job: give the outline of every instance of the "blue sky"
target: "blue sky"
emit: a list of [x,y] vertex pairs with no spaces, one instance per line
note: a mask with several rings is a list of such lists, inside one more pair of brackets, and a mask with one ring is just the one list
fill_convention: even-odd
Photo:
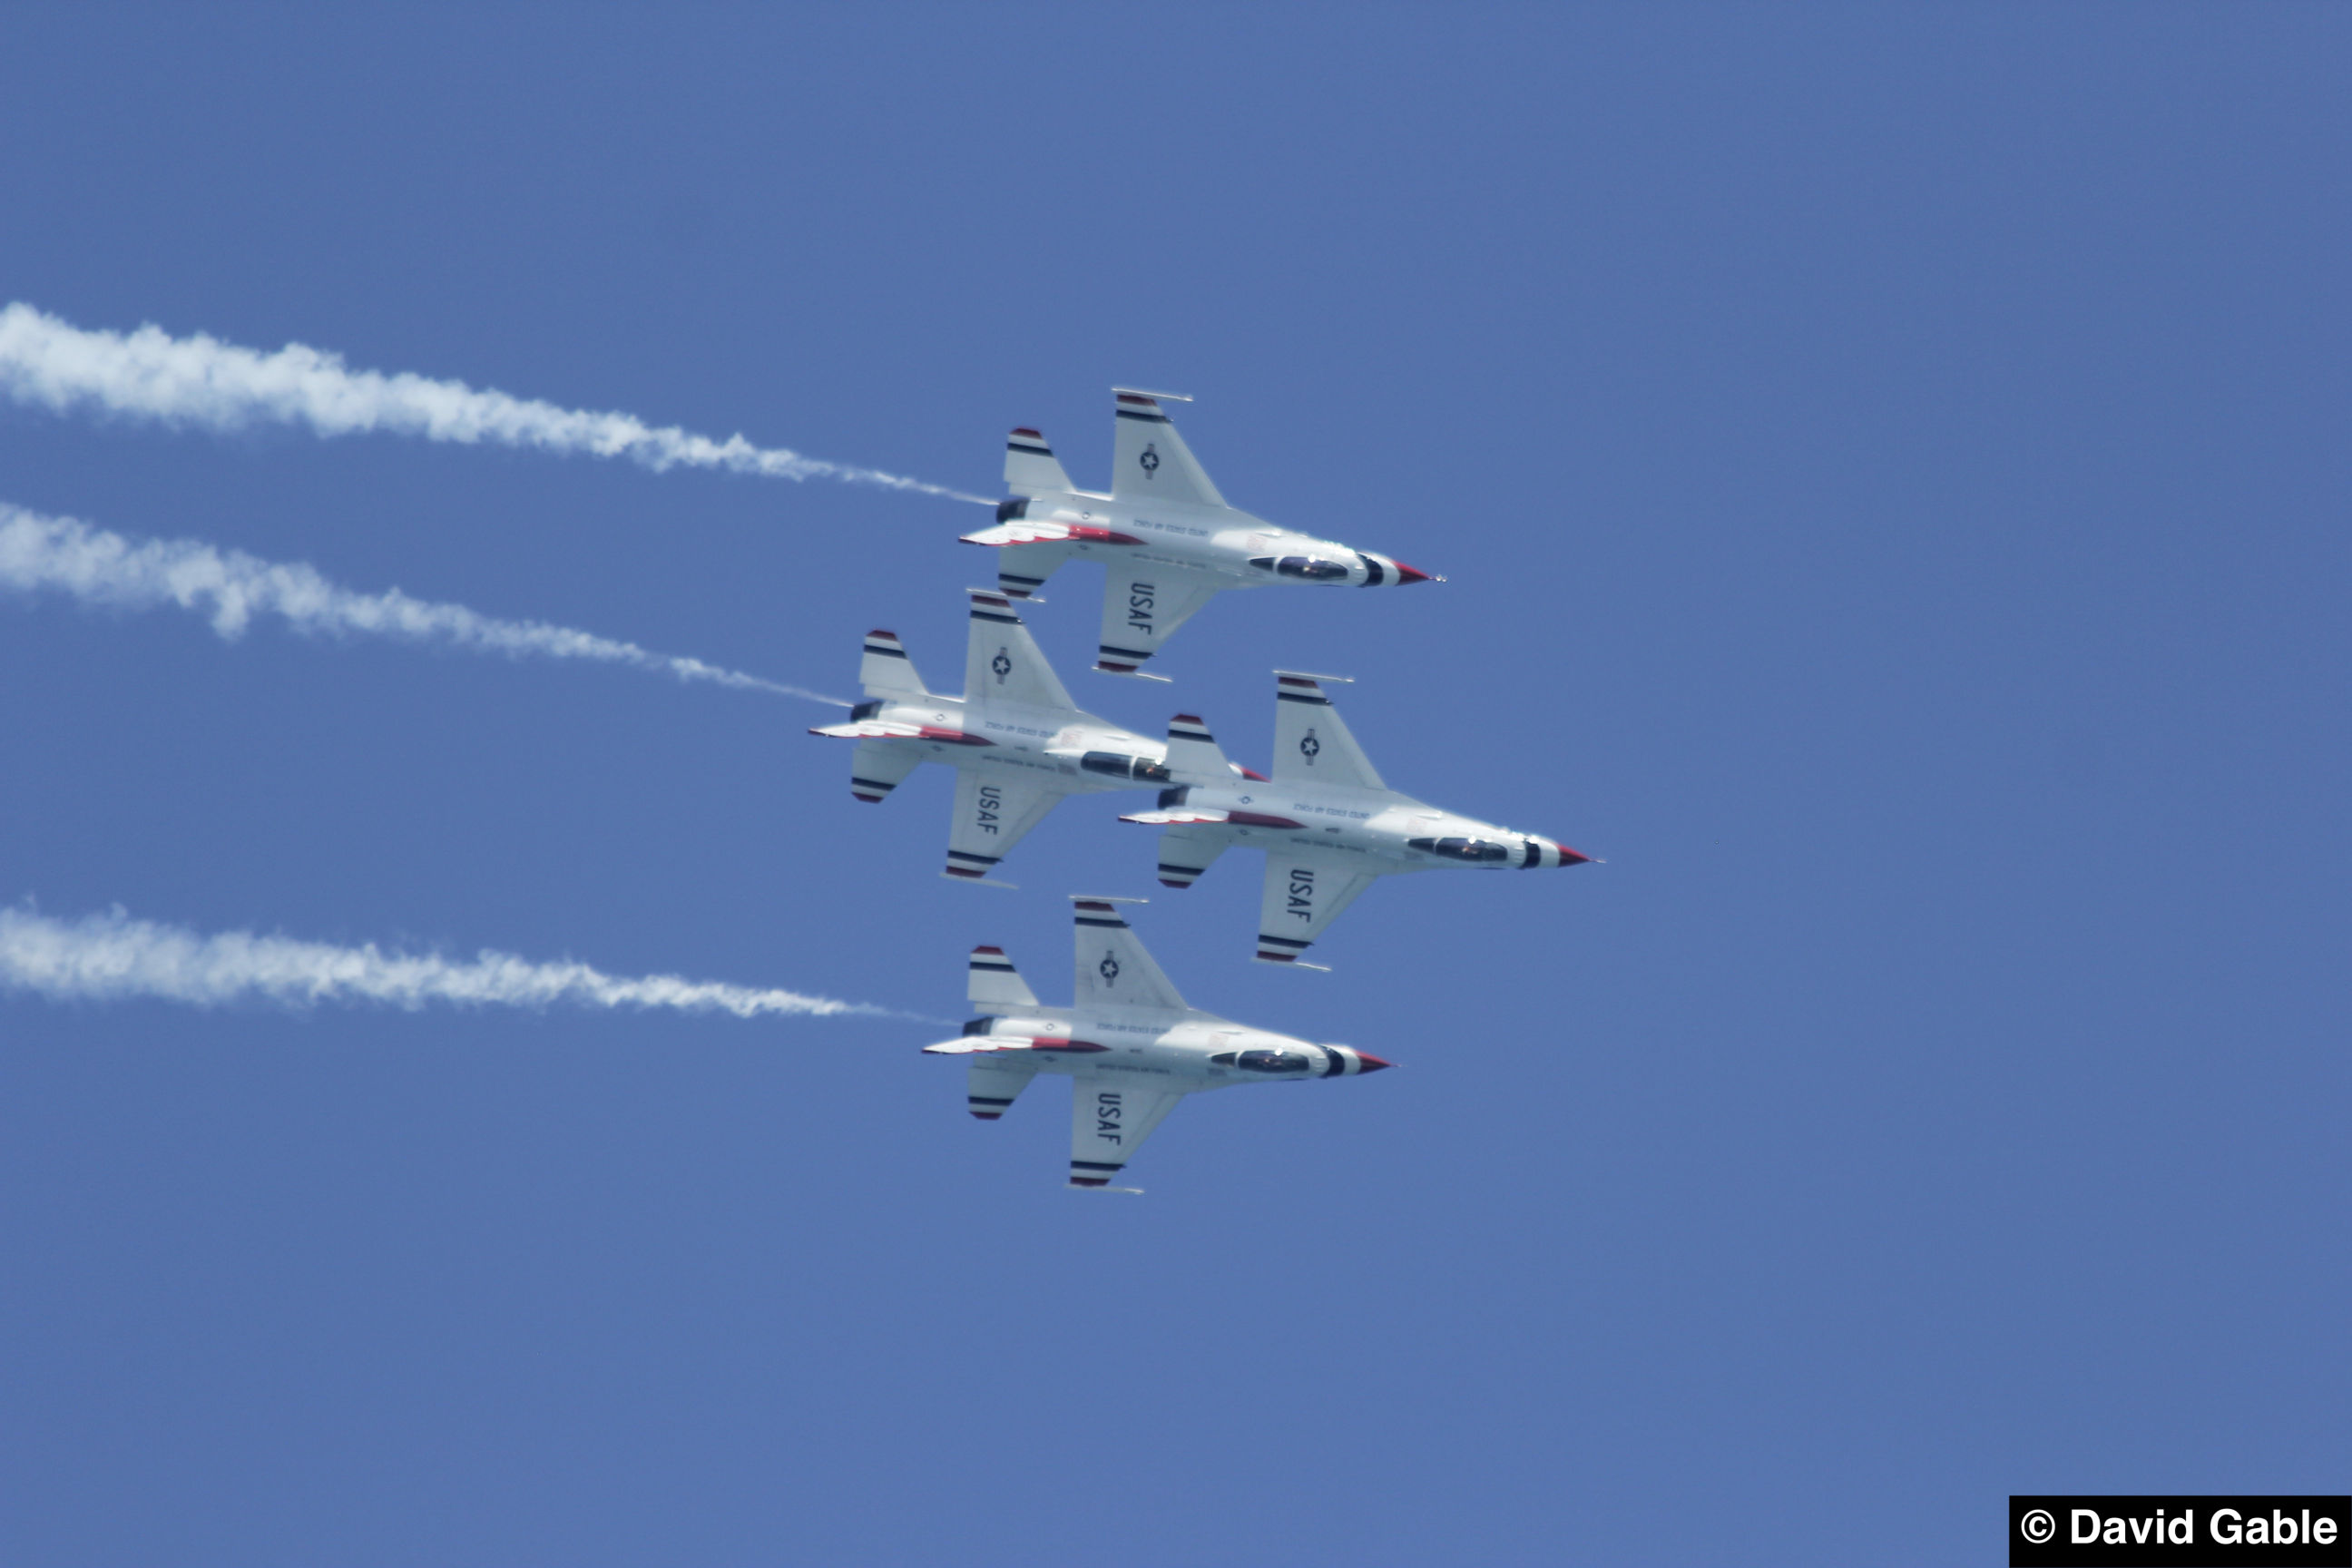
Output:
[[[1001,942],[1050,1000],[1068,984],[1067,890],[1155,894],[1137,926],[1194,1003],[1401,1063],[1374,1079],[1213,1097],[1182,1107],[1136,1161],[1139,1202],[1064,1194],[1065,1112],[1046,1097],[982,1126],[914,1023],[557,1011],[218,1008],[0,997],[0,1555],[25,1563],[1985,1562],[2012,1491],[2334,1491],[2346,1476],[2347,737],[2346,11],[2147,5],[2053,8],[511,9],[364,14],[20,8],[0,64],[0,291],[89,328],[205,330],[994,491],[1004,427],[1042,426],[1082,484],[1107,473],[1111,384],[1189,391],[1185,435],[1235,504],[1448,574],[1402,595],[1255,594],[1204,611],[1162,659],[1171,689],[1088,677],[1094,574],[1074,567],[1031,621],[1089,707],[1147,731],[1181,706],[1263,767],[1275,666],[1352,674],[1344,711],[1392,784],[1607,858],[1564,877],[1431,876],[1376,887],[1321,944],[1329,976],[1250,965],[1254,863],[1168,893],[1108,800],[1067,805],[1017,852],[1017,895],[944,883],[945,773],[859,807],[809,704],[607,668],[209,629],[196,617],[0,599],[0,900],[326,942],[572,958],[961,1016],[963,951]],[[226,437],[0,408],[0,500],[620,638],[824,690],[852,684],[859,632],[894,626],[936,679],[959,667],[974,507],[875,490],[266,426]]]

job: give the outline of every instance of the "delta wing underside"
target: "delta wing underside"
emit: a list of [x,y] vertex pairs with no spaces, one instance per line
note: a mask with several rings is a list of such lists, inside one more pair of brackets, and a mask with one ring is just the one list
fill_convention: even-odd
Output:
[[1234,580],[1210,574],[1139,563],[1131,564],[1113,560],[1106,563],[1106,587],[1097,668],[1113,674],[1133,674],[1150,659],[1181,626],[1223,589],[1239,585]]
[[1297,963],[1329,924],[1380,874],[1359,858],[1287,850],[1277,845],[1268,847],[1256,957],[1267,963]]
[[1119,1077],[1082,1072],[1074,1075],[1072,1147],[1069,1184],[1077,1187],[1106,1187],[1181,1098],[1184,1091],[1141,1086]]
[[1062,792],[1051,790],[1029,779],[993,769],[960,768],[946,868],[947,875],[968,879],[988,879],[998,862],[1065,797]]
[[1122,1007],[1184,1010],[1186,1003],[1125,921],[1118,913],[1118,906],[1107,900],[1078,900],[1076,910],[1076,987],[1074,1005],[1078,1008]]
[[1075,705],[1006,595],[1002,593],[971,592],[965,691],[966,704],[1005,703],[1051,710],[1075,710]]
[[1378,790],[1387,788],[1331,703],[1318,678],[1278,671],[1273,779],[1282,783],[1318,783]]

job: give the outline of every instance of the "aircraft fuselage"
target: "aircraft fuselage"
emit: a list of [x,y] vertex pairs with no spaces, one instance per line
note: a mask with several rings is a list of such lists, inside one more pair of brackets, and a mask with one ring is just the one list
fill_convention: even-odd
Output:
[[858,704],[848,724],[827,727],[818,733],[883,740],[918,752],[923,760],[967,769],[1051,777],[1051,789],[1066,794],[1142,788],[1169,783],[1166,742],[1129,731],[1087,714],[1007,702],[971,703],[961,699],[928,695],[919,700],[883,699]]
[[1379,862],[1365,868],[1381,874],[1454,867],[1491,869],[1557,867],[1584,858],[1552,840],[1444,811],[1390,791],[1313,783],[1254,783],[1189,786],[1150,820],[1192,824],[1198,831],[1229,835],[1234,844],[1278,852],[1308,847]]
[[1058,524],[1071,530],[1063,545],[1074,557],[1103,560],[1115,575],[1135,566],[1160,565],[1221,576],[1235,588],[1297,584],[1339,586],[1397,585],[1428,579],[1426,574],[1389,557],[1283,528],[1234,509],[1160,500],[1139,504],[1092,492],[1065,491],[1016,499],[999,506],[999,521]]
[[1171,1090],[1194,1092],[1247,1082],[1345,1076],[1367,1071],[1362,1055],[1345,1046],[1323,1046],[1197,1013],[1131,1008],[1102,1011],[1040,1006],[979,1020],[966,1026],[971,1055],[1001,1055],[1007,1063],[1046,1072],[1127,1078]]

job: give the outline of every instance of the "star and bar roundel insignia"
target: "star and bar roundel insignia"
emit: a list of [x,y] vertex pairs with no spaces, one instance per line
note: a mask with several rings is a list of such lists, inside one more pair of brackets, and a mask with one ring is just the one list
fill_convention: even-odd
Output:
[[1138,460],[1149,478],[1156,478],[1156,470],[1162,461],[1156,450],[1156,443],[1148,443]]
[[990,664],[1001,685],[1005,680],[1013,666],[1007,647],[1000,647]]
[[1321,748],[1314,731],[1310,728],[1300,741],[1298,749],[1311,764]]
[[1114,984],[1120,971],[1120,967],[1112,952],[1107,950],[1101,962],[1098,966],[1098,971],[1107,984]]

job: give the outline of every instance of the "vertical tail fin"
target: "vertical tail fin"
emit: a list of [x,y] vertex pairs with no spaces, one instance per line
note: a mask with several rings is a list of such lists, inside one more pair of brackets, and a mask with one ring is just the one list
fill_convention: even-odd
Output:
[[978,946],[972,951],[970,961],[969,1000],[976,1009],[984,1013],[1002,1014],[1039,1005],[1036,998],[1001,948],[993,946]]
[[896,633],[877,628],[866,636],[859,679],[868,698],[920,698],[928,693]]

